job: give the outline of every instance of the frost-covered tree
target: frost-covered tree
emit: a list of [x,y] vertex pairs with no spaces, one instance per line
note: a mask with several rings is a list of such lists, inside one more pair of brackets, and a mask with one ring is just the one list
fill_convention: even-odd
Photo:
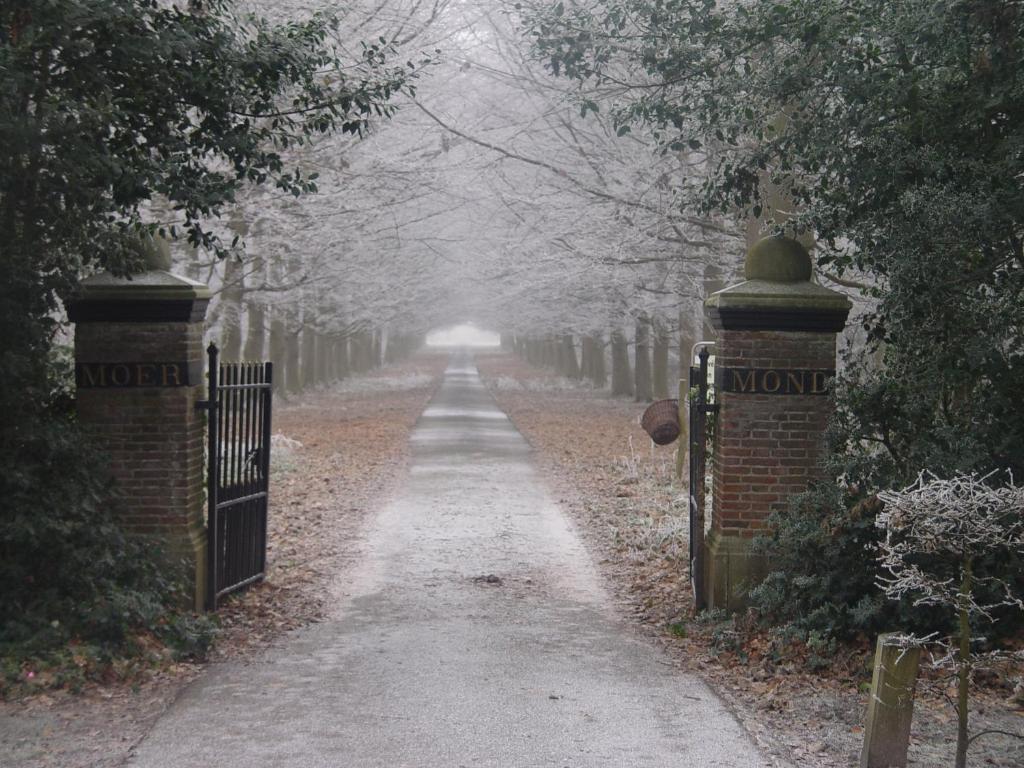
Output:
[[997,476],[956,475],[947,480],[923,472],[914,484],[899,491],[888,491],[878,494],[885,507],[875,520],[885,535],[879,546],[880,586],[892,600],[910,600],[914,606],[935,606],[950,614],[955,628],[947,638],[932,636],[903,638],[938,650],[932,657],[936,667],[951,670],[957,678],[957,703],[958,727],[956,767],[964,768],[971,737],[969,733],[969,692],[973,674],[980,668],[1011,657],[1024,662],[1024,651],[1009,652],[985,647],[984,626],[996,620],[999,611],[1024,612],[1024,595],[1014,593],[1012,567],[1024,554],[1024,489],[1011,481],[997,486]]
[[838,271],[865,275],[878,307],[863,320],[873,348],[855,361],[858,375],[850,378],[847,430],[852,444],[870,448],[860,482],[877,487],[909,481],[919,466],[982,472],[1001,465],[1024,470],[1024,422],[1014,394],[1024,386],[1024,301],[1024,176],[1019,148],[1024,140],[1024,61],[1020,53],[1024,13],[1016,0],[877,3],[864,0],[774,0],[767,2],[623,0],[524,0],[530,34],[551,71],[581,86],[580,101],[601,103],[625,135],[640,128],[650,131],[667,157],[683,150],[706,160],[681,174],[666,166],[680,206],[686,211],[745,211],[770,227],[784,227],[814,236],[820,273],[847,282]]
[[208,222],[227,212],[242,188],[263,184],[290,198],[316,189],[313,175],[286,158],[287,151],[325,133],[362,133],[371,115],[389,113],[393,96],[409,87],[410,66],[390,64],[388,45],[370,44],[346,58],[333,47],[338,22],[329,14],[308,14],[281,24],[235,14],[226,0],[176,4],[125,0],[28,0],[0,5],[0,353],[4,374],[0,381],[0,493],[6,501],[0,511],[0,643],[25,641],[58,642],[65,636],[116,638],[120,619],[104,624],[110,603],[124,607],[126,624],[158,606],[167,595],[127,593],[145,579],[103,499],[102,468],[92,465],[89,450],[76,438],[67,390],[67,364],[53,353],[61,322],[60,306],[83,274],[100,268],[129,273],[142,265],[140,242],[159,231],[223,253],[231,249],[232,236],[220,238]]
[[[688,349],[694,335],[708,261],[738,262],[740,234],[719,222],[679,217],[659,164],[639,131],[626,142],[619,141],[605,116],[590,110],[583,122],[563,88],[552,83],[529,57],[509,18],[488,2],[423,4],[394,0],[385,5],[348,5],[345,20],[361,34],[372,31],[412,58],[422,49],[438,50],[439,64],[424,72],[416,102],[405,101],[395,118],[375,126],[363,142],[329,136],[301,148],[292,158],[309,173],[318,172],[319,195],[295,201],[261,189],[238,199],[247,249],[243,269],[199,255],[202,277],[214,286],[218,298],[211,312],[221,338],[254,340],[245,349],[281,347],[257,340],[274,328],[314,329],[315,334],[342,337],[382,327],[419,329],[469,319],[530,338],[568,337],[588,359],[602,358],[591,376],[600,382],[609,330],[617,326],[631,338],[641,317],[665,331],[653,336],[656,358],[666,357],[668,337],[685,317]],[[277,14],[301,12],[275,3]],[[296,334],[283,334],[283,345],[295,344]],[[192,261],[196,256],[182,251],[178,258]]]

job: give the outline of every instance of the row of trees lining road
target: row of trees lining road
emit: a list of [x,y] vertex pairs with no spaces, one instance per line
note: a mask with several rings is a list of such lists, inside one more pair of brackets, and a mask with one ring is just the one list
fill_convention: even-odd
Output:
[[671,182],[681,209],[708,214],[735,211],[816,239],[818,264],[826,274],[862,272],[879,304],[864,320],[870,339],[848,380],[852,436],[879,445],[877,466],[862,478],[871,487],[914,478],[920,467],[1024,469],[1024,416],[1012,400],[1023,379],[1024,202],[1020,147],[1024,137],[1021,33],[1024,18],[1018,2],[951,0],[878,4],[861,0],[712,4],[703,0],[598,2],[530,6],[526,14],[535,45],[551,71],[579,84],[581,101],[601,103],[621,133],[644,128],[668,156],[685,150],[704,159],[688,175],[674,174]]
[[[610,387],[612,396],[633,396],[639,403],[669,397],[670,385],[676,381],[676,371],[670,369],[672,340],[667,327],[643,315],[637,319],[632,341],[619,329],[606,336],[599,332],[577,338],[570,334],[541,336],[505,335],[502,345],[533,365],[550,368],[559,375],[571,380],[586,381],[595,388]],[[681,368],[689,356],[689,349],[682,346],[678,351]],[[681,336],[679,345],[685,345],[689,340]],[[685,376],[685,371],[679,370],[679,377]]]
[[818,489],[778,522],[767,548],[788,573],[774,574],[759,593],[763,614],[838,637],[915,617],[905,606],[885,607],[862,547],[875,541],[876,491],[908,484],[922,468],[941,474],[1024,468],[1024,417],[1015,400],[1024,383],[1024,223],[1022,14],[1016,1],[976,0],[880,3],[857,0],[521,2],[514,10],[482,0],[377,0],[321,16],[294,2],[151,4],[30,1],[0,12],[0,320],[6,376],[0,387],[4,499],[0,576],[17,587],[0,597],[4,642],[58,643],[76,629],[49,621],[80,604],[107,606],[79,630],[94,635],[144,611],[112,609],[106,597],[129,583],[150,585],[145,611],[163,610],[152,575],[103,568],[103,563],[137,563],[100,500],[105,491],[72,424],[66,367],[54,352],[63,301],[80,276],[102,268],[127,273],[141,267],[139,241],[154,233],[172,238],[175,267],[213,287],[212,331],[229,357],[269,357],[282,366],[285,391],[299,390],[377,363],[417,344],[429,328],[470,319],[497,330],[526,358],[642,400],[667,394],[672,357],[684,367],[692,343],[707,336],[700,305],[708,293],[736,279],[746,245],[763,233],[784,230],[815,244],[819,276],[860,299],[862,344],[850,345],[833,433],[836,485]]
[[75,427],[67,361],[54,345],[61,327],[61,305],[82,275],[102,268],[125,274],[141,268],[144,241],[156,234],[181,237],[217,256],[228,254],[232,244],[207,223],[228,212],[242,189],[256,184],[292,198],[315,190],[313,174],[287,158],[320,134],[364,134],[371,120],[392,113],[394,96],[410,93],[419,62],[392,61],[388,41],[367,44],[351,56],[340,55],[334,43],[340,29],[334,16],[317,13],[275,25],[263,19],[232,16],[228,4],[217,0],[180,6],[124,0],[28,0],[0,8],[0,355],[4,372],[0,385],[0,497],[0,645],[3,681],[20,678],[23,658],[60,657],[64,644],[73,639],[102,660],[128,647],[130,633],[145,627],[187,652],[201,647],[207,635],[204,623],[175,612],[180,584],[153,564],[142,544],[127,538],[114,518],[103,465]]
[[[793,637],[847,640],[888,627],[953,635],[958,615],[918,606],[909,599],[885,601],[875,564],[864,551],[879,544],[879,493],[912,485],[922,470],[941,477],[984,477],[988,485],[1010,482],[1024,471],[1024,412],[1017,403],[1024,382],[1024,7],[1011,0],[939,0],[880,3],[863,0],[833,0],[715,3],[708,0],[589,0],[574,3],[525,1],[523,13],[536,50],[552,73],[576,85],[580,104],[597,103],[623,136],[642,129],[669,159],[682,152],[701,160],[670,180],[678,206],[697,215],[735,215],[813,241],[820,275],[857,288],[875,302],[860,318],[866,342],[847,350],[846,369],[838,383],[839,413],[832,426],[829,473],[839,481],[814,488],[777,517],[759,546],[777,569],[751,596],[763,622],[788,626]],[[967,566],[994,620],[994,636],[1013,635],[1024,623],[1019,601],[1001,605],[997,585],[1018,596],[1024,586],[1024,564],[1019,546],[1001,557],[987,552]],[[957,552],[930,551],[928,565],[960,584]]]
[[[416,345],[426,329],[470,317],[523,338],[551,334],[588,338],[585,370],[594,367],[600,345],[614,339],[619,360],[638,323],[699,337],[699,304],[708,281],[728,277],[740,259],[742,239],[728,219],[685,215],[675,206],[664,161],[651,153],[653,139],[640,131],[621,142],[607,116],[588,108],[582,123],[564,88],[528,56],[511,18],[487,3],[414,2],[353,4],[337,15],[313,13],[297,4],[79,2],[30,2],[0,11],[0,332],[6,376],[0,386],[4,508],[0,533],[0,575],[10,587],[0,599],[3,647],[45,653],[72,637],[97,638],[104,648],[118,647],[132,624],[150,624],[173,606],[175,585],[164,580],[116,526],[102,470],[75,426],[67,356],[56,343],[62,337],[62,303],[82,276],[104,269],[121,274],[141,269],[150,237],[171,239],[175,267],[213,287],[212,331],[229,357],[270,357],[282,364],[284,389],[294,391],[379,363]],[[163,620],[158,625],[194,643],[202,628]],[[690,161],[681,154],[669,165],[682,173]]]
[[347,8],[348,28],[400,42],[398,58],[417,57],[419,50],[437,51],[438,64],[421,75],[419,96],[362,142],[332,135],[301,149],[296,161],[319,174],[320,195],[290,204],[261,189],[242,197],[224,225],[225,238],[233,227],[245,239],[246,253],[222,261],[182,248],[175,253],[180,266],[218,291],[211,315],[226,349],[250,356],[259,348],[280,364],[301,357],[269,343],[242,344],[240,340],[279,336],[287,346],[302,345],[303,333],[342,341],[361,332],[414,334],[468,318],[521,337],[574,336],[580,349],[600,343],[612,366],[611,339],[627,339],[631,359],[636,360],[636,332],[650,335],[658,363],[651,384],[634,385],[629,372],[615,376],[617,393],[664,396],[674,375],[662,351],[670,341],[676,367],[702,333],[700,305],[705,295],[733,277],[744,251],[744,233],[725,216],[691,216],[678,209],[668,178],[686,172],[693,159],[681,154],[670,163],[655,154],[655,139],[639,130],[622,140],[607,115],[588,108],[583,120],[566,84],[551,80],[525,47],[513,20],[487,3],[392,4]]

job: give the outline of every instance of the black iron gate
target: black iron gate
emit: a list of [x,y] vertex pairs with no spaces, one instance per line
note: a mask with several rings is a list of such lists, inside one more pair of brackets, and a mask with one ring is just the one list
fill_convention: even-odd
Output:
[[705,514],[708,428],[707,416],[717,410],[717,405],[709,402],[708,370],[709,352],[705,346],[698,354],[699,366],[690,366],[689,430],[690,448],[689,469],[689,554],[691,585],[694,593],[695,609],[699,611],[706,608],[705,569]]
[[272,364],[268,362],[252,363],[220,362],[217,346],[211,343],[208,349],[208,399],[204,405],[208,412],[208,456],[207,479],[208,505],[207,529],[208,547],[207,608],[215,611],[220,598],[263,579],[265,575],[272,391]]

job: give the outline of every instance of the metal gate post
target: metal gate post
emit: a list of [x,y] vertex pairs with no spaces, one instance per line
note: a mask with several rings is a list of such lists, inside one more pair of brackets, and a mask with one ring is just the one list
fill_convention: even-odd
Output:
[[207,515],[207,610],[215,611],[221,598],[264,579],[266,571],[272,401],[272,363],[220,362],[217,346],[211,343],[207,350],[210,373],[208,379],[208,400],[199,404],[208,414]]
[[[263,400],[263,413],[261,443],[261,483],[269,492],[270,462],[270,456],[272,429],[271,423],[272,415],[273,385],[273,363],[268,361],[264,365],[264,376],[263,381],[265,388],[260,390]],[[263,540],[260,546],[260,572],[266,572],[266,540],[268,533],[268,525],[269,503],[263,504],[262,536]]]
[[690,430],[689,501],[690,522],[689,529],[689,554],[690,574],[695,610],[700,611],[707,607],[707,597],[705,585],[705,547],[704,536],[706,504],[705,490],[707,436],[707,415],[717,409],[716,405],[708,403],[708,392],[709,348],[714,342],[698,342],[693,348],[702,347],[698,356],[699,367],[690,367],[691,386],[697,386],[696,400],[690,402],[689,417]]
[[208,348],[208,399],[205,405],[208,417],[208,448],[207,493],[208,506],[207,523],[207,610],[214,611],[217,607],[219,555],[219,545],[217,515],[220,457],[220,432],[219,395],[218,388],[220,371],[219,366],[219,351],[215,344],[211,343]]

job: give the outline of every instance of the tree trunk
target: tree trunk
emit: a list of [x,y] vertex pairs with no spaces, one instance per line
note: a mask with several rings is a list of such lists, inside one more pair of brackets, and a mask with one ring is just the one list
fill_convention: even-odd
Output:
[[316,381],[316,362],[315,333],[311,327],[308,325],[304,327],[301,336],[301,386],[303,390],[308,390],[312,388]]
[[385,360],[389,362],[396,363],[400,362],[406,357],[404,335],[393,330],[389,330],[386,337]]
[[689,382],[689,371],[692,364],[691,353],[694,344],[697,340],[696,336],[695,325],[684,310],[680,309],[678,317],[679,328],[678,335],[679,378]]
[[[266,306],[258,297],[246,298],[245,304],[247,319],[247,330],[243,358],[249,361],[260,361],[264,359],[266,347]],[[258,283],[266,283],[266,264],[262,256],[255,256],[253,262],[253,273],[256,277]]]
[[535,338],[531,337],[525,340],[526,357],[525,358],[528,364],[535,366],[540,366],[540,359],[538,346],[538,342]]
[[625,396],[633,394],[633,380],[628,351],[628,344],[625,336],[621,330],[615,329],[611,336],[612,358],[612,368],[611,387],[613,396]]
[[352,340],[354,345],[354,370],[359,373],[364,373],[369,371],[372,366],[373,352],[373,345],[371,332],[363,330],[355,334]]
[[[242,303],[244,296],[244,266],[239,259],[229,256],[224,263],[224,282],[220,295],[220,319],[222,324],[221,343],[221,359],[225,361],[240,361],[242,351]],[[228,224],[229,228],[238,236],[243,238],[247,235],[248,227],[242,215],[241,207],[237,207],[232,211]]]
[[349,340],[347,336],[342,336],[337,341],[337,351],[338,379],[344,379],[350,375],[351,369],[349,350]]
[[558,349],[553,337],[549,335],[544,338],[543,345],[543,364],[545,367],[557,369],[557,363]]
[[410,358],[419,348],[418,338],[416,334],[408,333],[403,333],[400,338],[400,346],[398,351],[399,359],[404,360]]
[[264,305],[258,302],[251,301],[246,303],[246,307],[248,320],[245,345],[242,358],[249,361],[260,361],[264,359],[266,347],[266,313]]
[[316,367],[316,382],[320,385],[325,385],[331,380],[330,371],[331,362],[330,347],[330,342],[323,334],[315,333]]
[[635,401],[640,402],[650,402],[653,398],[651,372],[650,343],[650,321],[645,317],[641,317],[637,322],[635,328]]
[[301,367],[300,369],[301,355],[298,328],[298,321],[294,312],[290,310],[289,317],[290,322],[286,325],[285,340],[287,352],[285,356],[286,362],[286,372],[285,385],[287,392],[294,394],[301,392],[302,388]]
[[580,380],[582,377],[580,367],[577,361],[574,340],[572,334],[566,334],[562,336],[561,344],[562,352],[562,375],[573,380]]
[[286,334],[282,311],[278,308],[272,306],[270,313],[269,358],[274,367],[273,378],[273,390],[275,394],[281,394],[285,391],[287,356]]
[[591,352],[590,367],[590,372],[589,376],[595,387],[602,388],[607,387],[608,381],[606,364],[605,343],[602,335],[599,335],[590,337]]
[[333,336],[324,336],[323,347],[324,351],[323,356],[325,371],[325,382],[329,384],[336,382],[338,380],[337,339]]
[[[285,304],[285,324],[287,352],[286,390],[290,393],[298,393],[302,391],[300,335],[302,324],[300,320],[300,308],[296,301],[290,301]],[[301,262],[293,253],[288,259],[287,264],[281,264],[287,268],[287,274],[301,274]]]
[[349,357],[350,369],[352,373],[357,374],[362,372],[363,359],[362,346],[362,332],[354,332],[349,337]]
[[669,398],[668,375],[669,336],[664,323],[660,318],[656,317],[652,319],[653,333],[652,380],[652,397],[657,400]]
[[198,282],[202,282],[200,262],[200,254],[199,249],[191,246],[186,246],[186,253],[184,265],[185,276]]
[[374,331],[370,333],[368,370],[376,369],[380,366],[381,358],[381,337],[379,331]]
[[225,260],[224,283],[220,295],[221,347],[220,351],[221,359],[227,362],[240,361],[242,346],[241,315],[242,308],[241,304],[244,287],[244,278],[241,263],[235,258],[230,256]]
[[560,376],[565,376],[566,363],[564,357],[564,350],[560,334],[550,341],[553,351],[553,366],[556,374]]

